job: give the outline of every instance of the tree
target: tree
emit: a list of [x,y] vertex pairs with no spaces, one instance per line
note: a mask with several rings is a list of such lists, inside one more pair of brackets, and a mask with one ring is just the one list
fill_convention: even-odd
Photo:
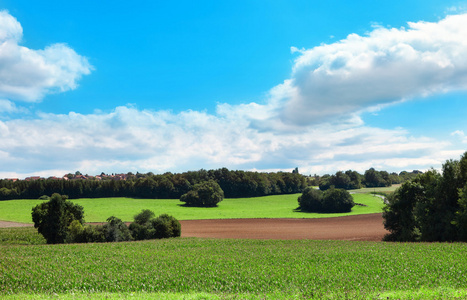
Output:
[[130,231],[125,223],[120,219],[116,217],[112,216],[107,219],[107,224],[104,224],[103,229],[104,227],[104,232],[105,238],[107,242],[112,242],[129,241],[133,240],[133,238]]
[[213,180],[209,180],[199,184],[195,184],[192,189],[188,193],[181,195],[180,201],[185,202],[187,206],[210,207],[215,207],[218,203],[222,201],[224,197],[224,193],[218,183]]
[[156,218],[155,219],[154,214],[152,211],[145,209],[147,210],[142,210],[142,212],[134,216],[134,222],[130,224],[129,228],[135,240],[144,240],[149,239],[164,238],[177,237],[181,235],[181,225],[178,220],[173,217],[166,214],[163,214]]
[[299,208],[303,211],[313,212],[317,212],[321,211],[322,207],[322,204],[323,192],[312,187],[307,187],[303,192],[301,196],[299,196],[298,200]]
[[337,189],[333,187],[325,191],[317,190],[309,187],[304,190],[302,195],[298,199],[299,207],[302,211],[313,212],[333,213],[350,212],[352,208],[355,204],[352,197],[349,192],[343,189]]
[[406,182],[388,198],[388,203],[384,208],[383,216],[385,228],[390,231],[384,240],[405,241],[467,241],[467,151],[459,161],[449,160],[444,163],[441,174],[434,170],[421,174],[417,172],[418,176]]
[[66,196],[63,196],[55,192],[51,197],[49,201],[41,203],[32,209],[32,219],[34,223],[34,227],[38,229],[38,232],[44,236],[48,244],[64,243],[67,237],[68,232],[68,228],[73,221],[77,221],[82,224],[84,223],[84,214],[83,207],[68,201]]
[[349,192],[344,189],[337,189],[332,187],[324,193],[322,203],[322,211],[328,213],[335,213],[350,212],[352,208],[355,204],[352,197]]

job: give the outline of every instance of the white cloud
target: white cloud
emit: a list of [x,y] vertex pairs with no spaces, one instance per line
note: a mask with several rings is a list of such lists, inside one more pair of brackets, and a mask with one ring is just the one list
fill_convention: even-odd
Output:
[[[299,166],[301,171],[308,174],[330,172],[348,169],[363,171],[373,166],[384,170],[424,169],[441,164],[445,159],[453,157],[440,155],[450,147],[448,143],[426,138],[415,138],[403,129],[391,130],[367,127],[357,122],[350,124],[323,123],[312,127],[303,127],[299,130],[286,132],[259,129],[250,125],[254,120],[249,113],[262,107],[256,104],[235,106],[219,105],[220,114],[211,115],[204,112],[186,111],[176,114],[166,111],[139,110],[133,107],[119,107],[108,113],[80,114],[72,112],[64,115],[40,114],[36,119],[0,121],[0,149],[1,163],[0,170],[14,170],[16,176],[22,177],[36,173],[58,175],[78,170],[91,174],[134,171],[148,172],[180,171],[226,167],[231,169],[286,170]],[[13,174],[0,172],[0,178]]]
[[72,49],[64,44],[53,44],[42,50],[35,50],[19,45],[22,38],[22,27],[18,21],[6,11],[0,11],[0,97],[12,100],[16,100],[32,102],[40,101],[47,93],[60,92],[77,88],[77,82],[82,76],[91,73],[92,67],[86,58],[79,55]]
[[463,130],[457,130],[453,132],[452,131],[451,136],[457,137],[463,144],[466,144],[467,142],[467,137],[464,132]]
[[350,34],[347,38],[331,44],[321,45],[305,51],[294,47],[290,51],[302,53],[295,61],[292,78],[288,80],[281,86],[283,93],[281,104],[284,108],[279,114],[284,122],[303,125],[318,123],[360,111],[371,107],[438,93],[467,89],[467,38],[467,14],[449,16],[435,23],[425,22],[408,23],[408,28],[389,28],[377,27],[365,36]]

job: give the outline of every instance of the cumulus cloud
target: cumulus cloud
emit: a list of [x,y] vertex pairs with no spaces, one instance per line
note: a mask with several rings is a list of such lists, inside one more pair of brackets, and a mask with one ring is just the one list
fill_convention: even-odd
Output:
[[6,11],[0,11],[0,97],[12,100],[16,100],[32,102],[40,101],[47,93],[60,92],[75,89],[77,86],[77,82],[82,76],[91,73],[92,67],[85,57],[79,55],[67,45],[59,43],[51,45],[41,50],[35,50],[19,45],[22,38],[23,30],[20,23]]
[[303,174],[334,172],[338,170],[353,169],[360,171],[373,167],[388,170],[412,168],[425,169],[441,163],[445,159],[458,156],[447,152],[448,144],[430,139],[412,137],[404,129],[388,130],[368,127],[360,124],[348,125],[322,124],[287,133],[261,130],[250,126],[246,112],[258,105],[243,106],[220,106],[221,114],[211,115],[204,112],[186,111],[175,114],[169,111],[140,110],[134,107],[118,107],[109,113],[80,114],[72,112],[68,114],[40,114],[36,119],[0,121],[0,152],[1,170],[15,170],[15,174],[0,173],[0,177],[32,175],[41,169],[41,174],[58,175],[77,170],[90,174],[133,171],[148,172],[178,172],[190,170],[226,167],[232,169],[267,170],[287,170],[299,166]]
[[467,84],[467,14],[460,14],[446,17],[438,22],[422,22],[408,23],[408,28],[385,28],[377,26],[365,36],[351,34],[346,38],[331,44],[321,45],[308,50],[292,47],[291,51],[300,53],[294,64],[292,78],[282,84],[283,94],[282,100],[283,109],[278,115],[287,123],[305,125],[324,121],[358,112],[376,106],[403,100],[456,90],[466,90]]

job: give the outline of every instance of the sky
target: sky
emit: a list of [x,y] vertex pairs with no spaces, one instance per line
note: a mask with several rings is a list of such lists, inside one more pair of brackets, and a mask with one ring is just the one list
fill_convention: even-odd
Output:
[[370,168],[392,172],[439,169],[447,159],[458,159],[467,148],[467,1],[342,1],[283,1],[247,0],[225,1],[141,1],[131,4],[126,1],[48,1],[0,0],[0,178],[23,178],[29,176],[58,176],[77,171],[86,174],[141,172],[163,173],[226,167],[233,170],[272,171],[291,171],[296,167],[305,175],[332,173],[351,169],[362,172]]

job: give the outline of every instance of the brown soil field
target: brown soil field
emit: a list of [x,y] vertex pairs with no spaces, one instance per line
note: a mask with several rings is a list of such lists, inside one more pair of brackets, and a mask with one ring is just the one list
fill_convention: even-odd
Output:
[[224,238],[243,239],[302,239],[325,240],[347,240],[370,241],[380,241],[387,232],[384,228],[382,214],[373,214],[314,219],[233,219],[180,221],[182,228],[182,237]]
[[[380,241],[387,232],[384,228],[382,214],[369,214],[350,216],[315,219],[230,219],[208,220],[184,220],[180,221],[182,228],[182,237],[224,238],[243,239],[302,239],[325,240],[347,240],[370,241]],[[32,226],[31,224],[27,224],[3,221],[0,221],[0,227],[17,227]]]

